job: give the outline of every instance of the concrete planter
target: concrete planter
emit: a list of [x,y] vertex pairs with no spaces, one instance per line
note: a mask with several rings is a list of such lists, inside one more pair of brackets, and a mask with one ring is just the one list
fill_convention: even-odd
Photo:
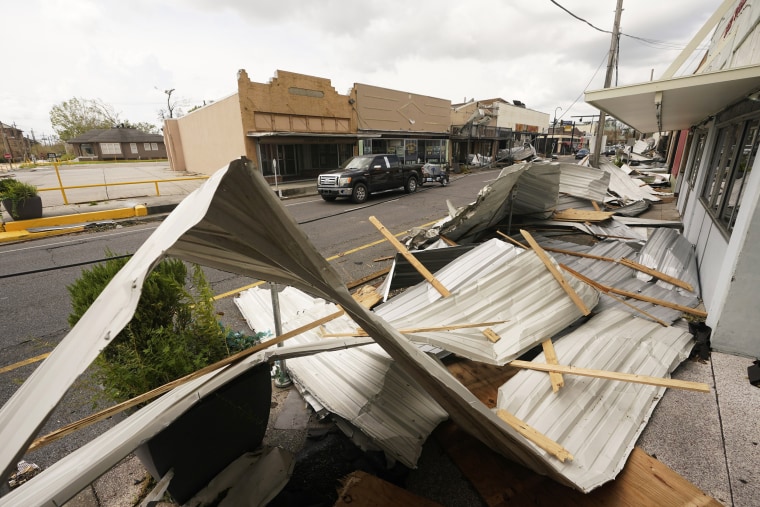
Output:
[[174,500],[183,505],[229,464],[246,452],[253,451],[259,447],[266,431],[271,403],[271,386],[270,367],[266,362],[255,367],[208,395],[149,441],[134,452],[154,478],[159,481],[172,467],[175,472],[168,489]]
[[14,214],[13,199],[6,199],[2,200],[3,207],[4,207],[13,220],[23,220],[41,218],[42,216],[42,201],[40,196],[34,196],[16,203],[15,212],[15,217]]

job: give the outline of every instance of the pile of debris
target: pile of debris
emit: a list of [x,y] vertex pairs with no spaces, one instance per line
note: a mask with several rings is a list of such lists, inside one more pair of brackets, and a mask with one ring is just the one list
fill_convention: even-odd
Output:
[[[540,161],[509,166],[466,207],[450,210],[450,217],[400,243],[374,218],[373,223],[400,252],[383,286],[354,297],[275,197],[264,180],[244,158],[217,172],[206,184],[183,201],[122,270],[64,340],[0,412],[0,461],[7,471],[28,446],[39,426],[72,382],[132,316],[143,280],[156,260],[165,255],[289,286],[279,294],[280,336],[186,382],[12,492],[13,501],[64,502],[139,445],[151,439],[214,390],[264,362],[286,358],[291,376],[314,410],[335,413],[341,427],[365,448],[381,449],[390,458],[414,468],[426,437],[447,417],[502,456],[585,493],[617,477],[655,405],[667,387],[709,392],[707,385],[668,379],[669,375],[689,354],[694,340],[682,323],[684,313],[702,319],[693,249],[670,223],[640,222],[618,211],[640,201],[660,199],[662,194],[633,182],[612,163],[599,169]],[[488,406],[447,370],[446,360],[453,356],[497,366],[510,365],[521,370],[498,389],[495,406]],[[235,301],[253,329],[260,331],[278,327],[265,316],[273,315],[270,292],[257,288],[245,292]],[[404,274],[406,263],[416,269],[419,283]],[[427,255],[444,267],[430,272]],[[398,284],[408,287],[397,296],[387,297]],[[289,339],[284,347],[264,348]]]

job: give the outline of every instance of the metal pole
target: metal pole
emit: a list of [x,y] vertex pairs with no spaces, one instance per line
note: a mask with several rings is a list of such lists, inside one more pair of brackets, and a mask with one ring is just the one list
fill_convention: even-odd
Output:
[[[604,87],[605,89],[610,87],[612,76],[612,72],[615,65],[618,43],[619,45],[619,31],[623,0],[617,0],[616,12],[611,40],[610,51],[608,57],[608,63]],[[604,133],[604,126],[606,119],[606,113],[600,110],[599,124],[593,153],[590,160],[593,167],[598,167],[601,145]]]
[[[269,286],[270,290],[275,328],[275,335],[279,337],[282,333],[279,300],[278,293],[280,289],[279,285],[269,281]],[[277,371],[277,376],[274,381],[276,387],[284,388],[292,384],[292,381],[287,372],[286,367],[286,361],[284,360],[276,360],[275,363]],[[283,346],[282,341],[276,345],[279,347]]]

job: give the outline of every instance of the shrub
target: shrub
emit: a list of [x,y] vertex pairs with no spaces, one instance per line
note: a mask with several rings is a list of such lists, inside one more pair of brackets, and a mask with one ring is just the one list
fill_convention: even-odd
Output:
[[27,200],[38,195],[37,187],[33,185],[11,178],[0,179],[0,200],[9,200],[11,203],[11,209],[6,209],[14,219],[18,219],[18,205],[23,203]]
[[[106,395],[118,402],[127,400],[220,360],[230,354],[225,340],[227,332],[216,320],[211,290],[199,265],[193,267],[192,290],[186,289],[187,269],[182,260],[166,259],[158,264],[146,279],[136,311],[131,321],[101,353],[95,361],[95,376],[102,384]],[[127,258],[115,258],[111,252],[107,252],[109,260],[86,271],[71,285],[67,287],[71,297],[72,311],[68,320],[71,327],[77,322],[120,268],[127,262]]]

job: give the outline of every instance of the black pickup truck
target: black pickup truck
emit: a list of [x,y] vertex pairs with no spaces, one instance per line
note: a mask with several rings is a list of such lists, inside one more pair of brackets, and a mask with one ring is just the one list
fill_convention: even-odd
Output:
[[416,191],[421,180],[420,166],[404,166],[395,154],[358,155],[348,160],[338,169],[329,171],[318,176],[317,185],[318,192],[325,201],[333,201],[339,197],[348,197],[355,203],[364,203],[370,194],[375,192],[403,187],[406,193],[411,193]]

